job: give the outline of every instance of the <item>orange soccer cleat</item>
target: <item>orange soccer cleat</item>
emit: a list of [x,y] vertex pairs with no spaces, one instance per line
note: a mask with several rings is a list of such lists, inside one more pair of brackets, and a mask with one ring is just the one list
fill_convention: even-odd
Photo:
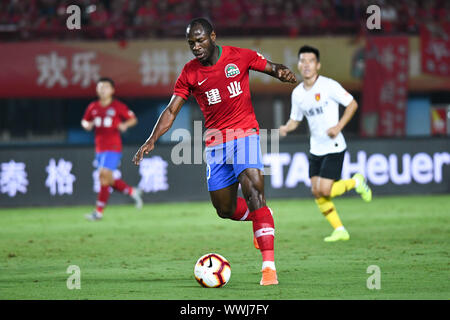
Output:
[[262,278],[260,282],[260,285],[266,286],[267,285],[274,285],[278,284],[277,275],[276,270],[273,269],[269,267],[267,267],[262,270]]

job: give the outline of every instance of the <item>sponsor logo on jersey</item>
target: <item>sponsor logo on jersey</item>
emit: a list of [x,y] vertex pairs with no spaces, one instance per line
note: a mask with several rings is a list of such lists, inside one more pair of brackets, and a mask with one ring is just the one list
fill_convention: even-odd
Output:
[[231,64],[226,65],[225,69],[225,73],[227,78],[231,78],[236,76],[240,74],[240,72],[237,66],[236,65],[231,63]]
[[204,80],[200,82],[198,80],[198,85],[200,86],[209,78],[205,78]]
[[111,108],[109,108],[108,110],[107,108],[106,114],[109,116],[114,116],[115,114],[115,110]]
[[315,94],[315,99],[316,101],[320,101],[320,93],[316,93],[318,94]]

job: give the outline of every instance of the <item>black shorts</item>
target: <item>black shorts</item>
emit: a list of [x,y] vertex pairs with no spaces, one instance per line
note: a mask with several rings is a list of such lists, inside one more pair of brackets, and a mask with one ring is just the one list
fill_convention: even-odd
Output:
[[346,150],[342,152],[338,153],[332,153],[321,156],[317,156],[312,154],[309,155],[309,177],[317,176],[334,180],[340,180],[342,171],[344,157]]

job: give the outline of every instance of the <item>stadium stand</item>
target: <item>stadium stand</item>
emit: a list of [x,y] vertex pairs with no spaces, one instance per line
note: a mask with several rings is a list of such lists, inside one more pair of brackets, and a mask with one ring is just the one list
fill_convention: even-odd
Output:
[[[356,34],[367,31],[363,24],[367,17],[366,8],[373,3],[382,7],[381,14],[385,33],[396,33],[417,34],[421,23],[437,22],[442,23],[450,21],[450,2],[442,0],[387,1],[383,0],[370,1],[346,0],[239,0],[168,0],[164,1],[154,0],[139,1],[135,0],[96,0],[92,1],[82,0],[75,1],[59,0],[12,0],[0,2],[0,39],[6,41],[85,39],[121,39],[181,37],[183,28],[192,17],[203,16],[211,19],[222,36],[289,35],[293,37],[300,35]],[[66,7],[71,4],[77,4],[82,10],[83,28],[82,32],[66,33]]]

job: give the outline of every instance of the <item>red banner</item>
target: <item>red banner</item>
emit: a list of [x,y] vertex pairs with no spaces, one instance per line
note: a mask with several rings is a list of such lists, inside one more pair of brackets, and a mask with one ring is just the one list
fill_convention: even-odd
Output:
[[420,32],[421,48],[421,65],[424,73],[441,76],[450,76],[450,23],[438,26],[436,25],[423,25]]
[[99,77],[106,76],[115,80],[119,96],[171,96],[175,77],[175,73],[179,73],[184,65],[192,56],[188,50],[170,51],[166,50],[139,48],[134,50],[130,50],[109,44],[103,47],[99,44],[77,43],[73,44],[52,42],[45,43],[2,44],[0,66],[2,71],[0,75],[0,96],[13,97],[76,97],[95,96],[95,85]]
[[365,68],[363,88],[363,99],[361,121],[362,133],[366,136],[403,136],[405,133],[405,121],[407,97],[408,92],[409,44],[407,37],[369,37],[366,42],[365,63]]

